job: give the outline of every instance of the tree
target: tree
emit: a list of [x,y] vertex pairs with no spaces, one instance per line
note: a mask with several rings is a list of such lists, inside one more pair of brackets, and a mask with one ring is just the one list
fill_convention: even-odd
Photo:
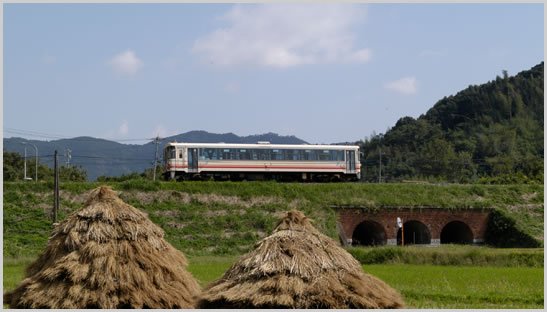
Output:
[[[24,176],[24,158],[18,153],[4,151],[3,152],[3,167],[4,181],[22,181]],[[77,181],[82,182],[87,181],[87,172],[83,169],[81,165],[79,166],[74,165],[72,168],[60,167],[59,176],[61,181]],[[38,163],[38,181],[50,181],[54,179],[54,169],[47,166],[47,165]],[[27,158],[27,175],[33,179],[36,166],[35,158]]]
[[[495,80],[478,86],[470,86],[455,95],[445,96],[423,115],[418,118],[404,117],[398,120],[394,127],[382,134],[375,135],[360,143],[362,168],[367,169],[362,174],[363,180],[371,182],[378,181],[378,146],[383,148],[382,174],[395,181],[410,177],[420,178],[425,177],[454,182],[476,182],[480,178],[521,174],[526,177],[525,181],[543,181],[544,127],[544,105],[543,90],[544,62],[511,77],[506,70],[502,71],[503,77],[497,76]],[[504,178],[503,181],[518,181]]]

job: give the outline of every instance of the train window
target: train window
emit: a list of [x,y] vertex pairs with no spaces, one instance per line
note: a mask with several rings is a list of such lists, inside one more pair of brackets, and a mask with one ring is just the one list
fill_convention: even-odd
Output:
[[168,148],[167,146],[166,153],[167,159],[175,159],[176,157],[176,150],[175,146],[169,146]]
[[285,159],[288,160],[298,160],[298,150],[284,150]]
[[328,161],[331,160],[328,150],[324,150],[322,151],[318,151],[318,160],[324,161]]
[[239,151],[239,159],[242,160],[250,160],[251,158],[250,152],[248,150],[242,149],[240,150]]
[[239,160],[239,157],[237,149],[230,149],[230,159],[233,160]]
[[182,159],[183,157],[183,151],[181,148],[179,151],[179,159]]
[[212,160],[217,160],[218,158],[217,153],[217,149],[209,148],[204,150],[206,151],[206,155],[207,159]]
[[301,160],[299,151],[297,150],[293,150],[293,159],[296,160]]
[[270,160],[270,150],[263,149],[259,149],[258,151],[257,149],[257,155],[259,160]]
[[271,150],[271,160],[281,160],[283,159],[283,155],[281,151],[280,153],[280,150],[274,149],[276,150]]

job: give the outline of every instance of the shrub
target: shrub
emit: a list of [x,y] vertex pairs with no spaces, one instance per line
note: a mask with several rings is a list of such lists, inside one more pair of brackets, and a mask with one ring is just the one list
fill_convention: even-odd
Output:
[[505,248],[512,247],[527,247],[534,248],[543,246],[540,242],[531,236],[519,230],[516,226],[516,221],[510,216],[501,210],[497,209],[492,211],[490,214],[485,235],[485,242],[490,245],[497,247],[501,247]]

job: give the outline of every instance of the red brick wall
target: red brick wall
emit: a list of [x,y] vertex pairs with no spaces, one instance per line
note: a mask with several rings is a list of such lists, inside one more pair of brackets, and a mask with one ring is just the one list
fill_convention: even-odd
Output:
[[453,210],[437,208],[413,208],[381,209],[374,212],[366,212],[362,209],[358,208],[338,208],[338,219],[342,226],[347,238],[351,238],[356,227],[364,221],[369,220],[380,223],[384,228],[387,235],[387,239],[396,239],[398,229],[396,220],[398,216],[405,222],[413,220],[419,221],[427,226],[431,235],[431,239],[440,239],[441,230],[450,222],[455,221],[461,221],[469,226],[473,234],[474,240],[480,240],[484,239],[489,212],[488,210],[473,210],[469,209],[463,210]]

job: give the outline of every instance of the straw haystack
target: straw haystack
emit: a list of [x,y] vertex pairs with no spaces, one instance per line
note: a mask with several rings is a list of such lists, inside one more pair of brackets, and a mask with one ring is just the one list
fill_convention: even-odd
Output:
[[318,232],[301,212],[293,210],[289,212],[278,224],[271,235],[258,242],[253,251],[244,255],[219,279],[211,283],[200,296],[197,304],[197,308],[334,308],[338,309],[351,308],[403,308],[404,304],[400,295],[381,280],[364,273],[359,263],[332,239]]
[[193,297],[199,293],[200,287],[197,281],[185,269],[187,261],[184,255],[164,240],[164,231],[152,223],[143,212],[125,203],[107,186],[101,186],[91,192],[90,197],[84,206],[70,215],[55,227],[44,251],[36,261],[27,268],[27,276],[14,290],[4,295],[4,304],[8,304],[12,308],[193,308]]

